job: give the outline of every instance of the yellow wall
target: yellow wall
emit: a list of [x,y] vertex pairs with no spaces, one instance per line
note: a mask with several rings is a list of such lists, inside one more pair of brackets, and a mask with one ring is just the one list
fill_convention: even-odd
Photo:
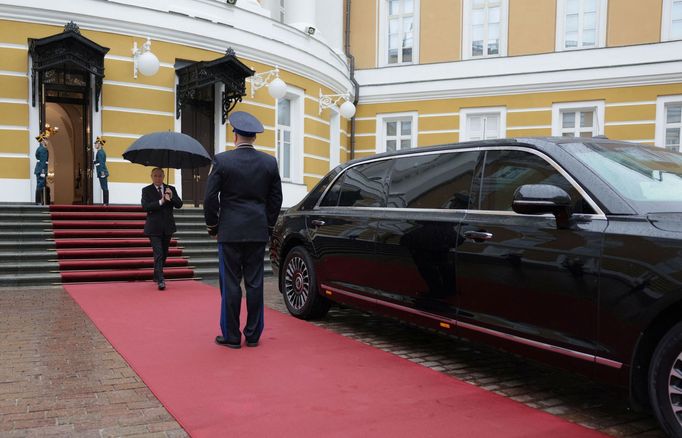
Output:
[[377,0],[364,0],[362,1],[353,1],[351,9],[351,25],[350,40],[351,52],[355,59],[355,64],[357,69],[366,69],[376,67],[377,50]]
[[662,8],[662,0],[611,0],[608,5],[607,42],[607,46],[618,46],[656,42],[660,41]]
[[420,21],[420,39],[419,60],[421,64],[461,60],[461,0],[421,0]]
[[555,48],[556,26],[556,0],[509,0],[509,21],[508,52],[509,56],[553,52]]

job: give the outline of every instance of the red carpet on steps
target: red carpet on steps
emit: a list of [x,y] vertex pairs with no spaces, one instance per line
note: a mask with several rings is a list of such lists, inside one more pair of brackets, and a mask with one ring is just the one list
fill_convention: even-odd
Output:
[[389,437],[564,438],[603,437],[600,433],[581,427],[345,337],[269,309],[265,311],[265,330],[259,347],[234,350],[214,345],[214,337],[218,333],[219,293],[217,289],[195,281],[171,282],[165,292],[160,292],[150,283],[133,283],[123,288],[116,284],[66,285],[66,289],[114,347],[127,361],[189,434],[194,437]]
[[[143,231],[146,214],[140,206],[127,205],[115,206],[87,205],[51,205],[50,210],[55,244],[62,282],[86,282],[152,280],[153,274],[153,256],[149,241]],[[194,277],[194,272],[183,255],[176,239],[172,239],[164,277],[176,279],[189,279]]]

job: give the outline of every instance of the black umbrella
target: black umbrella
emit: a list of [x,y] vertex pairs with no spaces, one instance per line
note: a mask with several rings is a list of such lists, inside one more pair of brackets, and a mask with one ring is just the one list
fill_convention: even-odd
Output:
[[205,148],[196,140],[190,136],[182,133],[166,131],[147,134],[134,141],[123,154],[123,158],[131,162],[148,166],[155,166],[163,168],[192,169],[209,165],[212,160]]

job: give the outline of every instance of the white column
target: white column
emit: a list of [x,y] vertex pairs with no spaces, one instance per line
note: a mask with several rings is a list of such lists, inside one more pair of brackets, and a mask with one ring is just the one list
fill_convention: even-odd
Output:
[[317,28],[316,21],[316,0],[286,0],[285,5],[285,23],[302,31],[306,32],[308,27]]
[[343,0],[316,0],[317,6],[316,22],[318,27],[317,30],[321,38],[334,50],[338,53],[343,53],[343,43],[344,15]]

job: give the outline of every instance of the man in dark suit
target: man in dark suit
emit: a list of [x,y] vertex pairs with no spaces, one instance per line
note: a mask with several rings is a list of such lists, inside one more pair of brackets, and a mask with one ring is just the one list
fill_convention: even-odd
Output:
[[248,347],[256,347],[263,330],[263,282],[265,247],[278,216],[282,202],[281,180],[276,159],[269,154],[256,150],[253,146],[257,133],[263,132],[263,126],[256,118],[246,112],[233,112],[229,119],[235,135],[235,149],[216,154],[208,180],[204,204],[204,212],[209,234],[218,238],[221,294],[222,298],[220,324],[222,335],[216,337],[215,342],[220,345],[235,348],[241,348],[240,311],[242,294],[241,287],[242,277],[245,285],[248,316],[243,332]]
[[174,187],[164,184],[164,171],[160,168],[154,168],[151,173],[153,183],[143,188],[141,202],[143,208],[147,213],[144,231],[149,238],[153,250],[154,260],[154,280],[157,284],[160,291],[166,288],[163,273],[163,266],[166,260],[172,234],[176,231],[173,208],[181,208],[183,204]]

